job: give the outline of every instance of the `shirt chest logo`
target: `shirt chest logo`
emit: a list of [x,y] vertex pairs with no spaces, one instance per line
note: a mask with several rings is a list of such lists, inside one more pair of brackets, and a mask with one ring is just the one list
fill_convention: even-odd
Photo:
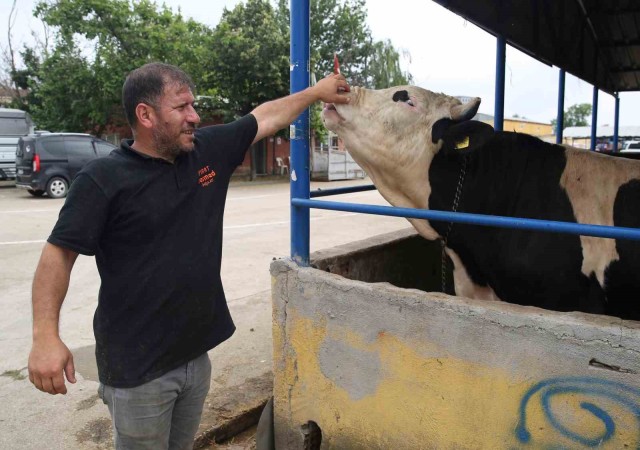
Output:
[[198,183],[203,187],[210,185],[214,181],[216,176],[216,172],[207,165],[198,170],[197,174],[198,176]]

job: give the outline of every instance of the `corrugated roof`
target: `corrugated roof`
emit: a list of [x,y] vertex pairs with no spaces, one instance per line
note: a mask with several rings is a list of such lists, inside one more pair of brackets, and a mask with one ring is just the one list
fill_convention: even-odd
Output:
[[[568,138],[590,138],[591,134],[591,126],[581,126],[579,127],[566,127],[563,131],[563,137]],[[618,130],[618,135],[620,139],[627,139],[636,137],[640,137],[640,126],[620,126]],[[614,130],[612,126],[599,126],[596,130],[596,137],[613,137],[613,132]]]
[[[526,118],[506,117],[504,119],[506,122],[507,120],[517,122],[541,125],[551,125],[550,122],[544,122],[532,120]],[[493,122],[495,116],[491,115],[482,113],[478,113],[471,119],[475,120],[489,122]]]
[[497,0],[433,0],[443,6],[496,36],[503,36],[508,44],[530,55],[545,64],[554,65],[610,94],[623,91],[640,91],[640,0],[515,0],[511,1]]

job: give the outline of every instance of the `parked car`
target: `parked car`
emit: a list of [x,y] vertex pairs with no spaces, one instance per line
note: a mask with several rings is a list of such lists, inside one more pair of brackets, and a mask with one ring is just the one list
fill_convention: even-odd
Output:
[[70,185],[77,172],[87,163],[96,158],[108,155],[116,146],[88,134],[70,133],[40,133],[30,135],[20,138],[16,153],[16,187],[26,189],[31,195],[39,197],[45,194],[52,198],[62,198],[66,196]]
[[34,124],[29,114],[21,110],[5,108],[0,108],[0,180],[12,179],[16,177],[15,155],[16,155],[19,138],[34,132]]
[[626,141],[621,149],[621,151],[629,150],[633,149],[638,150],[640,150],[640,141],[634,140],[629,140],[631,141]]

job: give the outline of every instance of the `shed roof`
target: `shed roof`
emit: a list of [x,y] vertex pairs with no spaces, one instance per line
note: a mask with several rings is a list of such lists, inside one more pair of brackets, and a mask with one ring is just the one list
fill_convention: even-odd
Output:
[[[590,138],[591,134],[591,126],[580,126],[578,127],[566,127],[563,131],[563,137],[568,138]],[[618,133],[619,138],[627,138],[640,137],[640,126],[619,126]],[[611,126],[598,126],[596,129],[596,136],[600,138],[607,137],[613,137],[614,128]]]
[[496,36],[503,36],[508,44],[544,63],[554,65],[608,93],[640,90],[640,1],[636,0],[518,0],[514,1],[494,0],[433,0],[436,2]]

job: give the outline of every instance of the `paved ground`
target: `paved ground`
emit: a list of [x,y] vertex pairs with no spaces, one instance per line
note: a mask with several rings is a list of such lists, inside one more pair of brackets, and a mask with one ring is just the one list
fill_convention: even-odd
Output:
[[[99,281],[93,258],[81,256],[77,260],[61,319],[61,335],[74,354],[78,382],[70,387],[67,396],[50,396],[37,391],[28,381],[26,367],[31,341],[31,317],[30,294],[32,277],[43,245],[64,201],[30,197],[27,192],[0,185],[0,405],[0,449],[111,449],[110,422],[106,406],[98,399],[92,326]],[[258,378],[271,370],[272,359],[271,336],[270,263],[272,259],[289,255],[289,183],[234,183],[229,192],[225,222],[222,276],[231,312],[237,325],[237,332],[232,338],[209,353],[213,366],[209,405],[216,404],[216,395],[243,388],[247,379]],[[405,219],[330,211],[312,210],[311,251],[325,248],[408,227]],[[335,196],[328,199],[375,204],[387,204],[376,191]],[[312,183],[312,189],[319,187],[324,189],[348,185],[370,184],[370,180],[355,180],[347,182]]]

